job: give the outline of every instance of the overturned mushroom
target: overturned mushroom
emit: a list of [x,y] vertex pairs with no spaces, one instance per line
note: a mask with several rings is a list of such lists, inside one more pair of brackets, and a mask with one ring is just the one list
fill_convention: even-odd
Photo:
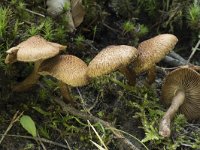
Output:
[[13,63],[17,61],[28,62],[35,62],[34,65],[34,69],[33,71],[25,80],[13,87],[13,91],[18,91],[16,92],[24,91],[28,89],[38,81],[39,77],[38,73],[37,75],[38,68],[43,60],[50,58],[56,55],[62,50],[66,48],[67,47],[56,43],[46,41],[45,39],[38,35],[37,36],[33,36],[29,38],[25,41],[16,46],[11,48],[12,49],[7,50],[7,54],[9,54],[6,56],[5,63],[9,64]]
[[161,34],[159,35],[154,37],[148,40],[141,42],[138,47],[138,56],[132,65],[134,66],[132,67],[136,74],[138,75],[143,72],[148,72],[148,82],[149,84],[153,83],[155,79],[156,73],[155,67],[158,62],[165,57],[165,55],[169,53],[174,47],[178,41],[177,37],[171,34]]
[[170,127],[170,125],[171,121],[179,109],[180,113],[184,114],[188,120],[190,120],[195,119],[200,117],[200,74],[195,71],[187,67],[182,67],[169,73],[165,79],[162,88],[162,95],[161,99],[166,105],[170,105],[169,109],[167,111],[163,117],[160,124],[159,131],[160,135],[164,136],[165,137],[169,137],[171,132]]
[[69,86],[75,87],[82,86],[83,86],[89,83],[89,81],[86,75],[87,65],[86,63],[77,57],[72,55],[60,55],[55,57],[44,61],[41,65],[39,69],[39,74],[44,75],[48,75],[52,76],[60,81],[60,88],[62,95],[67,102],[69,103],[73,103],[73,99],[70,94]]
[[61,14],[62,13],[65,6],[65,5],[70,6],[70,0],[55,0],[57,1],[53,0],[47,0],[47,1],[46,3],[48,8],[47,9],[48,14],[50,14],[50,15],[55,17]]
[[133,77],[133,74],[129,71],[131,70],[127,67],[137,56],[137,49],[131,46],[123,45],[113,45],[105,48],[98,54],[95,57],[89,64],[88,67],[87,74],[90,78],[94,78],[102,75],[107,74],[113,71],[119,70],[126,76],[128,80],[130,85],[134,85],[135,83],[135,77]]

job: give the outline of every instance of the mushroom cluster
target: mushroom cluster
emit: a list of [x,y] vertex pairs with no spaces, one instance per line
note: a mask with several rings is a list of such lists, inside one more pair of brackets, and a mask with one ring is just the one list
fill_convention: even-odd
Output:
[[[50,42],[38,35],[29,38],[25,41],[14,47],[13,47],[6,51],[7,55],[5,61],[6,64],[11,64],[17,61],[28,62],[33,62],[35,63],[33,72],[23,81],[13,87],[13,91],[21,92],[28,89],[38,82],[40,75],[49,75],[57,79],[59,83],[61,94],[67,103],[73,104],[74,100],[70,93],[70,87],[84,86],[89,84],[90,79],[98,77],[118,70],[126,77],[130,85],[135,85],[136,81],[136,76],[144,72],[148,72],[148,84],[154,82],[156,74],[155,69],[156,64],[168,53],[173,49],[178,41],[177,37],[171,34],[161,34],[140,43],[137,49],[135,47],[126,45],[111,45],[104,48],[94,57],[88,65],[78,57],[71,55],[58,55],[60,51],[64,50],[66,46],[56,43]],[[170,125],[172,119],[178,111],[186,116],[188,120],[200,118],[200,74],[195,69],[199,71],[200,67],[196,66],[184,66],[169,73],[164,80],[161,92],[161,99],[166,105],[170,106],[169,108],[163,117],[160,124],[159,130],[160,136],[169,137],[171,132]]]
[[[148,71],[149,75],[148,79],[152,83],[155,77],[155,64],[161,60],[170,50],[172,50],[178,40],[174,35],[170,34],[162,34],[155,37],[145,41],[139,44],[138,49],[132,46],[124,45],[111,45],[104,48],[96,55],[94,59],[90,62],[88,67],[80,61],[76,63],[82,63],[82,71],[90,78],[94,78],[118,70],[126,77],[130,85],[135,85],[136,81],[136,75],[140,74],[141,72]],[[41,74],[47,74],[59,79],[63,82],[72,86],[80,86],[78,85],[74,85],[65,80],[69,78],[67,74],[72,71],[67,65],[72,65],[71,68],[75,70],[75,63],[72,56],[60,56],[53,58],[52,57],[56,56],[62,50],[67,47],[56,43],[50,42],[38,35],[35,36],[31,37],[26,40],[18,45],[7,50],[7,56],[4,63],[13,63],[17,61],[30,62],[34,62],[35,64],[33,72],[22,82],[14,86],[12,90],[18,92],[27,90],[35,84],[38,80]],[[78,80],[76,77],[76,73],[71,73],[71,78],[74,77],[78,83]],[[69,94],[66,94],[66,92],[61,92],[65,94],[66,99],[70,100]],[[66,73],[62,73],[58,71],[68,71]],[[40,73],[38,74],[38,69],[40,69]],[[45,59],[46,61],[42,63]],[[40,68],[41,62],[42,66]],[[50,66],[50,68],[47,67]]]

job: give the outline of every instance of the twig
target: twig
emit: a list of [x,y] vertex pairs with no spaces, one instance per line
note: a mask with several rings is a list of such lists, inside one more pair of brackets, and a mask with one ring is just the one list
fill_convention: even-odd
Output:
[[69,150],[73,150],[72,149],[69,144],[67,140],[65,138],[64,140],[66,143]]
[[88,40],[84,40],[84,43],[88,45],[93,49],[96,51],[98,51],[98,49],[91,43],[94,41]]
[[39,133],[38,135],[39,139],[38,140],[43,149],[43,150],[47,150],[41,139]]
[[80,88],[76,88],[77,91],[80,97],[81,101],[81,102],[83,105],[82,106],[85,112],[89,113],[90,114],[91,114],[87,108],[86,107],[85,108],[86,104],[79,89]]
[[191,60],[193,56],[197,50],[200,45],[200,38],[199,40],[195,46],[196,47],[192,48],[192,52],[189,57],[187,61],[188,64]]
[[116,33],[120,33],[120,31],[113,28],[106,24],[107,23],[102,22],[102,26],[103,25],[112,31]]
[[37,12],[32,11],[28,9],[25,9],[26,11],[35,15],[37,15],[41,17],[45,18],[45,15],[41,14]]
[[89,112],[96,107],[96,106],[99,102],[99,92],[98,94],[93,104],[93,105],[88,108],[87,108]]
[[109,150],[108,149],[104,142],[94,127],[90,122],[88,119],[87,121],[89,125],[95,133],[98,138],[100,142],[103,146],[105,150]]
[[[13,137],[22,138],[31,139],[36,140],[40,140],[45,143],[48,143],[52,145],[58,146],[64,148],[68,148],[68,147],[62,144],[52,141],[49,140],[44,138],[34,137],[30,136],[16,135],[6,134],[5,136]],[[0,135],[4,135],[5,134],[0,134]]]
[[90,120],[90,122],[94,122],[94,123],[98,122],[105,126],[106,127],[110,129],[117,138],[118,139],[122,141],[124,145],[131,150],[139,150],[139,148],[138,148],[126,138],[124,136],[122,133],[116,130],[112,130],[115,129],[112,125],[109,125],[111,124],[94,116],[90,114],[83,112],[80,111],[76,109],[71,106],[66,105],[63,101],[57,98],[55,98],[54,101],[59,104],[64,112],[65,113],[69,113],[73,115],[81,118],[82,119],[86,120]]
[[8,127],[4,133],[3,135],[2,133],[2,136],[0,140],[0,145],[7,134],[14,124],[16,122],[19,120],[23,113],[23,112],[19,114],[19,111],[17,111],[14,115]]
[[168,68],[157,66],[156,67],[156,71],[160,72],[160,73],[165,75],[169,73],[169,72],[178,68],[180,67],[174,67]]
[[186,63],[171,57],[170,56],[166,56],[163,60],[164,62],[172,66],[178,67],[176,66],[186,65]]
[[176,59],[177,59],[186,64],[187,62],[187,60],[186,60],[178,54],[176,52],[172,51],[168,54],[168,55]]

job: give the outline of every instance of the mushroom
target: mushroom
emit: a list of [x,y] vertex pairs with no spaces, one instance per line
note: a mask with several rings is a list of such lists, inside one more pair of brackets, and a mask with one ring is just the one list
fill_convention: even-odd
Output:
[[195,71],[187,66],[186,67],[182,67],[171,72],[167,75],[164,81],[162,88],[161,99],[166,105],[170,105],[169,109],[167,111],[163,117],[160,124],[159,129],[159,133],[164,137],[169,137],[171,132],[170,127],[171,120],[172,120],[178,110],[189,120],[195,119],[200,117],[200,74]]
[[128,80],[130,85],[134,85],[135,83],[135,78],[128,67],[128,66],[137,56],[137,49],[131,46],[123,45],[110,45],[112,46],[107,46],[107,47],[101,50],[89,64],[88,67],[87,74],[90,78],[94,78],[102,75],[107,74],[113,71],[118,70],[124,74]]
[[15,91],[19,92],[24,91],[28,89],[38,81],[39,77],[39,76],[37,73],[39,67],[42,61],[48,58],[50,58],[58,54],[60,51],[65,49],[67,47],[56,43],[46,41],[45,39],[38,35],[37,35],[29,38],[25,41],[14,47],[13,47],[6,51],[8,55],[6,56],[5,63],[9,64],[13,63],[17,61],[28,62],[34,62],[34,69],[33,71],[25,80],[18,84],[13,87],[13,91]]
[[70,94],[69,86],[75,87],[82,86],[83,86],[89,83],[88,77],[86,76],[87,64],[79,58],[75,56],[71,55],[59,55],[57,56],[44,61],[41,65],[39,69],[39,74],[42,75],[49,75],[59,80],[60,82],[60,84],[59,84],[62,95],[68,104],[69,103],[73,103],[73,99]]
[[148,77],[147,77],[149,85],[155,81],[156,73],[156,63],[157,63],[162,59],[166,56],[165,55],[169,53],[174,47],[178,41],[177,37],[171,34],[161,34],[145,41],[141,42],[138,47],[138,56],[134,62],[132,63],[132,67],[136,74],[135,76],[138,75],[143,72],[148,72]]

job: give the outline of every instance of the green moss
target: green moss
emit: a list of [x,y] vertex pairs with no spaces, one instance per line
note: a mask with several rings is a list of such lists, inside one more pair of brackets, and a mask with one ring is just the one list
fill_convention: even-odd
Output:
[[1,5],[0,10],[0,38],[2,39],[5,35],[8,27],[8,23],[10,19],[11,11],[9,8],[3,7]]
[[188,9],[187,14],[186,18],[187,16],[187,19],[189,27],[193,28],[191,29],[196,29],[196,30],[200,29],[200,4],[198,5],[197,3],[196,5],[195,4],[191,5]]

